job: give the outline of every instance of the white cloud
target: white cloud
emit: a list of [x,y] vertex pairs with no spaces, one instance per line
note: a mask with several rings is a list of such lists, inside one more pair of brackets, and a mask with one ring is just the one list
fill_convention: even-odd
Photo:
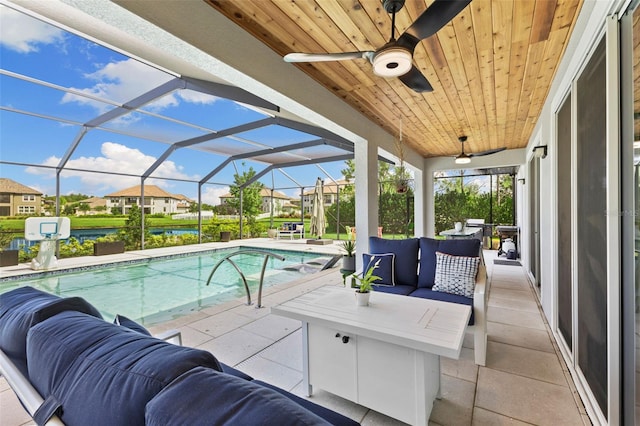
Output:
[[[130,148],[120,144],[111,142],[104,142],[101,147],[101,156],[70,159],[65,168],[101,171],[111,172],[110,174],[98,173],[90,173],[71,170],[66,170],[60,175],[64,178],[76,177],[80,179],[83,187],[81,193],[102,194],[123,189],[140,184],[140,177],[122,176],[114,173],[122,173],[140,175],[145,171],[156,161],[156,157],[147,155],[136,149]],[[157,177],[178,179],[199,180],[199,175],[189,175],[183,172],[183,168],[172,161],[165,160],[152,175]],[[33,174],[55,176],[55,172],[51,169],[43,169],[29,166],[26,171]],[[168,190],[171,185],[171,181],[150,178],[146,180],[146,184],[153,184]],[[57,166],[61,159],[51,155],[42,165]]]
[[[96,83],[91,87],[73,89],[90,95],[115,101],[120,103],[124,103],[174,78],[167,74],[132,59],[127,59],[122,61],[112,62],[90,74],[85,74],[86,78]],[[90,105],[97,109],[100,114],[112,107],[72,94],[66,93],[62,99],[62,103],[69,103],[73,102],[83,105]],[[153,103],[153,109],[160,109],[177,105],[178,101],[174,95],[170,94],[161,98]]]
[[224,187],[222,188],[209,186],[203,191],[202,198],[202,203],[215,206],[220,204],[220,196],[225,194],[229,192],[229,187]]
[[7,48],[22,53],[28,53],[38,51],[38,45],[43,44],[61,43],[64,39],[64,33],[62,30],[7,7],[2,6],[0,9],[0,43]]
[[[174,77],[133,59],[127,59],[122,61],[112,62],[92,73],[84,75],[86,78],[95,82],[92,87],[84,88],[73,88],[76,90],[94,96],[115,101],[119,103],[124,103],[169,81]],[[188,103],[201,104],[210,104],[215,102],[217,98],[213,96],[190,90],[181,90],[164,96],[144,106],[147,110],[158,112],[170,107],[175,107],[179,105],[181,100]],[[101,114],[113,107],[77,95],[66,93],[62,99],[62,103],[69,103],[73,102],[83,105],[90,105]],[[134,113],[118,120],[122,123],[129,123],[137,120]]]
[[214,96],[200,92],[187,89],[185,89],[178,92],[180,98],[186,102],[190,103],[199,104],[211,104],[215,102],[218,98]]

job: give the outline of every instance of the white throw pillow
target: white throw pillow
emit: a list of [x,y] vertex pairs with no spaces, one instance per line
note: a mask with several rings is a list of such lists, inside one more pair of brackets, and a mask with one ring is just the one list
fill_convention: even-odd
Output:
[[454,256],[436,251],[436,260],[435,281],[432,290],[465,296],[469,298],[473,298],[475,285],[475,281],[480,259],[478,257]]

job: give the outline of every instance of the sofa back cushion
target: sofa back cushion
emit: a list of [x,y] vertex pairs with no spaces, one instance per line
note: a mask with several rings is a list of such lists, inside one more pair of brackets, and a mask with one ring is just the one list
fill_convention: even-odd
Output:
[[210,369],[198,367],[187,372],[178,378],[152,399],[146,406],[146,425],[151,426],[180,425],[298,425],[327,425],[331,424],[278,392],[258,384]]
[[420,254],[420,267],[418,281],[418,288],[432,288],[435,282],[436,260],[436,251],[455,256],[479,257],[480,251],[480,241],[477,239],[460,239],[440,240],[424,237],[419,238]]
[[[396,255],[394,260],[395,266],[394,276],[396,285],[403,285],[416,286],[418,282],[418,256],[419,242],[417,238],[413,238],[397,240],[392,240],[371,236],[369,239],[369,252],[372,254],[383,254],[392,253]],[[434,263],[435,261],[435,253],[434,255]]]
[[[114,425],[118,424],[143,425],[145,405],[168,384],[183,373],[197,366],[221,370],[219,363],[210,352],[178,346],[78,312],[63,312],[31,328],[27,338],[27,361],[30,381],[45,400],[56,401],[61,410],[59,416],[66,425]],[[43,413],[41,419],[48,417]]]
[[10,291],[0,295],[0,349],[20,368],[26,373],[26,347],[27,333],[31,327],[63,311],[77,311],[100,318],[101,314],[87,301],[79,297],[62,298],[58,296],[41,291],[29,286],[25,286]]

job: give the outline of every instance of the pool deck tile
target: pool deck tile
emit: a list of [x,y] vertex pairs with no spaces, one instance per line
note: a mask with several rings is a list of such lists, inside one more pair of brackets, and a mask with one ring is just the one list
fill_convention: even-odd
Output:
[[[535,292],[522,268],[508,265],[492,265],[496,251],[485,251],[485,257],[492,286],[488,308],[488,350],[486,367],[478,367],[473,361],[472,337],[467,334],[460,360],[441,359],[442,397],[435,402],[429,425],[541,424],[590,424],[563,361],[539,306]],[[267,288],[263,298],[263,309],[245,305],[245,300],[239,299],[208,308],[181,318],[152,326],[150,330],[155,333],[174,328],[182,331],[183,344],[211,351],[221,361],[238,368],[258,379],[269,382],[302,396],[302,355],[300,323],[271,315],[269,308],[320,286],[330,284],[341,285],[341,276],[336,269],[319,272],[305,279]],[[399,425],[404,424],[372,410],[315,388],[312,401],[348,416],[364,425]],[[311,251],[340,254],[340,247],[336,244],[324,246],[307,245],[305,240],[283,240],[258,239],[221,243],[213,243],[200,246],[204,249],[249,245],[257,247]],[[0,377],[0,424],[8,426],[32,424],[5,381]],[[82,265],[105,260],[111,262],[116,257],[104,256],[90,259],[61,259],[61,265]],[[142,253],[130,252],[115,256],[119,259],[168,254],[172,249],[154,249]],[[28,264],[15,269],[1,268],[0,273],[17,273],[28,270]],[[190,247],[184,246],[174,252],[186,252]]]

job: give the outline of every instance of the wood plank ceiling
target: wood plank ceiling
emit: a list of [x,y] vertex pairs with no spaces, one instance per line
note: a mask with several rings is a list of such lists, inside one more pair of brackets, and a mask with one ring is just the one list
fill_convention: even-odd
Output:
[[[459,136],[466,134],[469,138],[464,151],[476,152],[503,147],[511,149],[525,147],[535,125],[582,4],[582,0],[473,0],[466,8],[435,35],[418,43],[414,55],[414,63],[435,88],[431,93],[417,93],[404,86],[397,78],[385,79],[374,75],[367,59],[345,61],[292,64],[299,67],[318,82],[396,136],[401,121],[403,129],[403,140],[424,157],[454,155],[460,152]],[[378,49],[389,40],[391,32],[391,17],[377,0],[204,0],[281,55],[293,52],[332,53]],[[402,34],[433,0],[408,0],[396,17],[396,35]]]

